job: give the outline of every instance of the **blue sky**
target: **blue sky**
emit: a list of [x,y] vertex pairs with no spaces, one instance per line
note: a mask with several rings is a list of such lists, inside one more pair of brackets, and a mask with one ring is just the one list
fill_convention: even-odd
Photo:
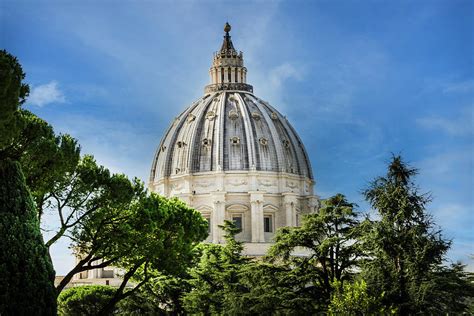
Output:
[[[254,86],[255,94],[283,112],[299,133],[309,153],[316,180],[316,193],[324,198],[341,191],[363,211],[369,210],[360,193],[375,176],[383,175],[392,153],[401,154],[411,165],[420,169],[417,181],[422,191],[430,191],[434,199],[428,209],[453,245],[448,257],[468,263],[473,271],[474,264],[467,254],[474,254],[474,200],[474,66],[474,1],[468,1],[198,1],[41,1],[3,0],[0,4],[0,46],[19,57],[33,92],[26,107],[52,124],[58,132],[68,133],[78,139],[85,153],[92,153],[98,161],[114,171],[147,180],[154,152],[164,131],[175,116],[203,94],[213,53],[220,47],[224,22],[231,22],[234,46],[243,51],[248,73],[248,82]],[[52,248],[57,274],[64,274],[73,263],[65,241]]]

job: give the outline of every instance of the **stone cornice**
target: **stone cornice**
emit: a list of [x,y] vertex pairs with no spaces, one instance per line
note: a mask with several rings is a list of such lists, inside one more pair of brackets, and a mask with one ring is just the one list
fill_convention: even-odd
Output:
[[253,92],[253,86],[245,83],[221,83],[217,84],[211,84],[206,86],[204,90],[206,94],[215,92],[220,91],[228,90],[243,91]]

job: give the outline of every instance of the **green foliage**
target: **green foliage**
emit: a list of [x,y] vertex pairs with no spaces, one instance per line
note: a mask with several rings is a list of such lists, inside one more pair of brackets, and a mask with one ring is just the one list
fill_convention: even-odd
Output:
[[226,221],[221,227],[225,232],[226,245],[209,244],[201,245],[201,257],[199,263],[190,271],[191,277],[189,281],[192,290],[185,294],[183,299],[186,312],[192,314],[210,314],[239,315],[243,313],[251,315],[292,315],[297,311],[301,314],[310,314],[316,309],[313,297],[304,294],[308,291],[307,283],[302,280],[301,270],[292,268],[286,265],[277,265],[259,260],[255,260],[242,256],[243,243],[235,240],[235,235],[239,232],[232,222]]
[[[88,215],[80,229],[74,230],[74,235],[77,240],[76,248],[80,253],[89,254],[94,252],[94,258],[100,258],[108,264],[123,269],[123,281],[112,299],[101,313],[106,315],[117,302],[131,295],[159,274],[179,275],[185,271],[193,258],[195,245],[207,237],[207,221],[196,211],[188,207],[182,202],[176,199],[167,199],[152,193],[148,196],[142,195],[137,199],[133,200],[128,208],[104,207]],[[131,288],[127,288],[126,284],[131,280],[135,285]],[[87,260],[96,260],[90,256]]]
[[361,280],[353,283],[344,282],[343,287],[341,282],[337,281],[333,283],[334,290],[328,310],[328,315],[355,315],[359,316],[370,315],[392,315],[396,313],[396,309],[390,308],[386,308],[382,303],[383,293],[378,297],[373,297],[368,294],[365,281]]
[[132,295],[125,299],[119,302],[120,312],[123,315],[166,315],[170,314],[175,315],[181,315],[185,314],[181,299],[185,292],[189,291],[189,285],[183,277],[178,277],[166,275],[159,275],[152,278],[141,288]]
[[87,286],[80,286],[71,288],[63,291],[58,297],[58,315],[63,316],[96,316],[100,311],[114,295],[115,291],[112,287],[99,285],[89,285]]
[[1,238],[0,247],[0,315],[54,315],[56,310],[54,283],[54,271],[46,248],[44,244],[32,198],[25,184],[25,180],[18,162],[14,162],[9,159],[0,160],[0,234]]
[[[133,201],[128,208],[101,208],[85,217],[80,227],[74,230],[73,235],[77,242],[75,246],[78,252],[87,255],[77,266],[88,270],[86,263],[98,261],[99,258],[109,265],[113,265],[124,271],[122,284],[110,296],[102,297],[100,302],[94,308],[93,315],[107,315],[116,311],[126,315],[135,315],[144,313],[155,314],[164,312],[168,309],[161,303],[171,303],[179,299],[179,285],[173,275],[180,275],[185,272],[194,256],[194,246],[207,237],[207,223],[198,212],[188,207],[178,199],[167,199],[158,195],[152,194],[148,196],[142,195]],[[79,301],[85,298],[77,297],[78,304],[84,304]],[[160,292],[167,295],[160,296]]]
[[29,86],[21,81],[26,77],[16,57],[1,49],[0,54],[0,139],[0,159],[7,158],[3,151],[12,141],[16,137],[23,127],[23,123],[18,110],[29,93]]
[[[447,311],[459,310],[460,304],[466,300],[466,294],[462,290],[461,284],[466,284],[459,275],[459,269],[442,267],[443,259],[451,243],[442,238],[441,233],[434,229],[434,224],[430,216],[426,214],[425,209],[430,200],[428,195],[419,193],[411,178],[417,174],[417,170],[408,167],[399,156],[392,159],[386,176],[375,179],[364,193],[366,198],[381,219],[373,221],[368,219],[361,225],[364,232],[361,238],[367,258],[362,267],[362,277],[367,283],[370,295],[379,296],[385,294],[383,300],[386,306],[394,305],[402,315],[430,312],[434,314],[441,314]],[[436,282],[440,282],[451,286],[439,287]],[[445,299],[449,297],[449,302]]]
[[[286,227],[279,230],[276,235],[274,244],[269,251],[268,258],[278,264],[293,267],[291,283],[293,283],[295,277],[299,282],[302,295],[312,299],[322,306],[327,306],[332,290],[331,284],[336,281],[342,281],[350,279],[353,274],[353,269],[357,263],[357,259],[360,254],[356,238],[358,222],[356,214],[353,210],[354,204],[348,202],[342,194],[338,194],[324,201],[322,208],[317,214],[310,214],[304,217],[301,227]],[[299,249],[309,252],[307,256],[293,256],[294,251]]]
[[430,314],[464,314],[462,313],[472,314],[470,309],[474,308],[474,274],[465,271],[465,266],[459,263],[456,263],[449,266],[436,265],[428,274],[427,277],[421,284],[415,288],[418,292],[412,294],[418,300],[417,304],[422,305],[425,313]]
[[32,193],[36,203],[40,217],[41,217],[44,205],[54,188],[57,184],[69,180],[68,176],[73,173],[79,162],[80,156],[80,148],[75,139],[68,135],[56,135],[52,127],[46,122],[28,111],[21,110],[21,118],[24,123],[24,127],[19,135],[8,149],[10,156],[18,157],[26,178],[26,182]]
[[0,237],[2,241],[0,245],[0,315],[55,315],[56,307],[54,284],[54,271],[47,250],[44,245],[34,204],[30,193],[25,184],[25,179],[17,158],[8,151],[24,127],[25,123],[22,118],[19,108],[29,93],[29,87],[22,82],[25,76],[20,65],[15,57],[3,50],[0,53],[0,201]]
[[[242,256],[243,244],[234,238],[238,231],[231,222],[225,222],[224,226],[226,245],[203,245],[201,259],[197,266],[191,270],[191,291],[184,296],[184,303],[186,311],[193,314],[214,314],[237,315],[244,313],[254,315],[275,315],[310,314],[325,311],[331,291],[331,281],[350,279],[358,254],[357,244],[353,239],[356,235],[357,220],[352,205],[340,194],[326,201],[319,214],[312,214],[304,218],[302,227],[289,227],[281,229],[277,234],[276,241],[269,254],[270,262],[254,261]],[[303,247],[309,251],[309,256],[297,257],[292,255],[295,249]]]
[[[142,197],[127,210],[118,215],[127,218],[115,230],[115,236],[132,245],[126,245],[118,242],[116,250],[123,254],[116,265],[125,269],[130,269],[138,264],[143,265],[150,264],[149,269],[160,271],[161,273],[176,274],[182,273],[187,268],[187,264],[193,259],[195,245],[207,237],[207,223],[198,212],[190,208],[178,199],[168,199],[153,193],[146,197]],[[139,279],[145,277],[141,274]]]
[[196,267],[191,270],[191,278],[190,282],[192,290],[184,296],[184,305],[187,312],[194,314],[222,314],[226,312],[233,300],[229,300],[240,287],[239,278],[240,269],[250,260],[242,256],[243,243],[235,240],[235,236],[239,231],[231,221],[225,221],[223,226],[218,226],[225,231],[226,245],[206,244],[201,245],[200,249],[201,255],[200,260]]
[[231,292],[227,300],[226,313],[232,315],[239,315],[243,311],[252,315],[294,315],[296,312],[301,315],[311,315],[318,307],[317,301],[305,294],[307,290],[307,285],[302,283],[298,270],[284,265],[277,265],[261,261],[255,261],[247,264],[241,268],[239,275],[239,284],[238,291]]
[[137,181],[131,182],[128,178],[121,174],[111,174],[108,169],[97,164],[92,156],[84,156],[74,167],[73,171],[64,174],[59,178],[57,178],[53,185],[44,197],[41,212],[57,212],[60,226],[57,232],[47,243],[49,247],[67,232],[72,231],[78,232],[87,228],[85,225],[85,221],[96,213],[102,210],[102,212],[112,209],[123,209],[129,207],[132,200],[144,194],[143,185]]
[[[109,220],[114,220],[119,212],[129,207],[133,200],[145,195],[144,187],[139,181],[132,182],[123,175],[117,174],[110,174],[109,170],[97,164],[92,156],[85,156],[76,163],[69,158],[65,158],[65,166],[69,165],[73,170],[52,175],[50,184],[38,187],[37,193],[43,204],[37,204],[39,213],[56,213],[59,224],[51,238],[45,243],[48,248],[66,235],[72,240],[72,245],[76,253],[80,253],[82,258],[72,270],[66,275],[57,288],[59,293],[76,273],[92,269],[97,266],[97,261],[102,260],[110,247],[115,244],[113,235],[107,234],[107,230],[97,227],[98,222],[91,219],[102,217],[105,223]],[[71,144],[72,153],[76,145]],[[44,187],[48,190],[41,191]],[[113,210],[109,215],[108,210]]]

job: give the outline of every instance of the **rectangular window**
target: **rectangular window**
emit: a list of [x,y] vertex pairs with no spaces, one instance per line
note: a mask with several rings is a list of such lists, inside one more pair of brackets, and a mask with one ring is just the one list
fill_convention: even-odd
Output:
[[211,230],[211,221],[210,216],[204,216],[204,218],[208,223],[208,234],[210,234]]
[[270,233],[268,232],[273,232],[272,217],[271,215],[267,215],[265,216],[264,217],[264,232]]
[[232,220],[234,223],[236,227],[237,228],[242,231],[242,216],[240,215],[234,215],[233,217],[232,215]]

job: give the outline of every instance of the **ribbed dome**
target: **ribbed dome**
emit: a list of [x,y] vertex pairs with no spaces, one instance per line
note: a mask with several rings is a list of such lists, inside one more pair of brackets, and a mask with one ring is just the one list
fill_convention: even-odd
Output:
[[205,95],[194,103],[175,119],[163,138],[157,151],[151,168],[150,183],[155,183],[168,177],[178,177],[182,175],[196,174],[217,171],[221,172],[234,171],[264,171],[282,174],[286,173],[301,176],[311,181],[313,179],[310,164],[302,143],[295,131],[286,119],[271,106],[254,95],[252,86],[246,83],[247,68],[244,66],[243,53],[236,51],[229,34],[231,27],[226,23],[223,42],[219,51],[214,54],[212,65],[209,72],[211,83],[205,87]]
[[248,92],[242,91],[223,91],[212,94],[208,94],[194,103],[175,119],[162,140],[155,156],[151,173],[151,181],[155,181],[168,176],[215,171],[246,171],[251,170],[292,173],[313,179],[310,164],[302,142],[286,118],[267,103]]

